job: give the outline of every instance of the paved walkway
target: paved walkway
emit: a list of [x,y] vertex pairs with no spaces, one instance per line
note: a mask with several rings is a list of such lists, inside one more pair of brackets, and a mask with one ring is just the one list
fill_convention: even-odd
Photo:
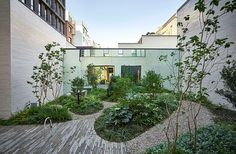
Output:
[[[8,154],[17,153],[15,154],[32,153],[40,153],[51,154],[55,153],[64,154],[74,153],[79,154],[108,154],[143,153],[145,149],[166,140],[165,134],[164,130],[168,122],[168,118],[162,123],[152,128],[134,139],[124,143],[116,143],[107,141],[102,139],[97,135],[94,129],[94,125],[95,119],[103,112],[101,111],[95,114],[86,116],[74,115],[73,120],[68,122],[62,123],[53,124],[53,128],[51,130],[48,125],[46,129],[41,125],[37,126],[33,125],[19,126],[0,126],[0,153]],[[203,126],[211,124],[213,116],[207,109],[203,107],[199,115],[198,121],[199,126]],[[182,114],[180,118],[180,132],[184,132],[188,131],[187,122],[187,118],[189,114],[187,110],[183,108]],[[114,103],[104,102],[104,107],[106,108],[112,106]],[[171,118],[175,119],[172,117],[176,114],[172,114]],[[174,131],[169,131],[170,135]]]
[[[126,149],[124,143],[115,143],[104,140],[97,136],[93,126],[95,119],[101,114],[101,110],[100,112],[92,115],[84,116],[75,116],[76,120],[69,121],[64,123],[60,123],[54,124],[51,130],[48,125],[46,129],[44,129],[44,126],[33,126],[35,125],[27,126],[8,126],[0,127],[0,153],[8,154],[17,153],[15,154],[32,153],[40,153],[51,154],[55,153],[66,154],[72,153],[80,154],[121,154],[126,153]],[[113,103],[104,102],[105,107],[113,106]]]

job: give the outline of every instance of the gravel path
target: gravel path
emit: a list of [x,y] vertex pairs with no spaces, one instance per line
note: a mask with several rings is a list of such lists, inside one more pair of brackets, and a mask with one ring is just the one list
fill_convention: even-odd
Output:
[[[137,137],[125,143],[127,148],[127,152],[130,153],[136,154],[140,153],[144,153],[146,149],[161,143],[162,142],[167,140],[165,133],[166,127],[168,126],[169,120],[170,119],[165,119],[164,122],[153,127],[144,133]],[[179,132],[182,133],[189,131],[188,126],[188,117],[191,118],[193,117],[191,113],[188,109],[189,107],[193,107],[192,108],[193,113],[197,111],[199,106],[198,104],[189,102],[184,102],[183,105],[179,119]],[[213,120],[214,116],[206,107],[201,106],[201,109],[197,119],[198,123],[198,127],[201,127],[213,124]],[[171,125],[169,133],[168,133],[170,137],[173,137],[173,133],[175,129],[175,121],[176,113],[174,113],[170,116],[171,120]],[[191,127],[193,128],[193,123],[190,123]]]

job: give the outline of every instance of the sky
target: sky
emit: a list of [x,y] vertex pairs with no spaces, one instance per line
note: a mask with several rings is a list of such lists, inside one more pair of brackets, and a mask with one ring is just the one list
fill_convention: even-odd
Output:
[[93,39],[103,47],[117,47],[118,43],[134,43],[138,41],[142,35],[144,35],[148,32],[152,32],[156,31],[158,27],[162,26],[177,10],[186,0],[67,0],[66,8],[76,20],[80,22],[84,22],[88,30],[89,35]]

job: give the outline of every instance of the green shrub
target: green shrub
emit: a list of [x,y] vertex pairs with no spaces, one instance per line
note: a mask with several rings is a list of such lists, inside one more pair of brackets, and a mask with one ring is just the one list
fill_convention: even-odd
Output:
[[74,112],[74,114],[77,110],[79,105],[76,98],[74,96],[70,95],[71,96],[64,95],[62,96],[61,96],[54,100],[48,103],[48,105],[54,104],[59,105],[61,105],[66,108],[72,112]]
[[30,108],[31,109],[26,109],[17,113],[8,120],[2,120],[0,123],[4,125],[10,125],[29,124],[43,124],[45,119],[48,117],[50,117],[53,123],[57,122],[61,122],[71,120],[71,116],[66,108],[60,106],[54,105],[42,105],[42,106]]
[[[198,129],[197,134],[197,148],[195,153],[204,154],[234,154],[236,150],[236,132],[235,132],[223,127],[213,126],[209,126],[207,127]],[[190,154],[194,153],[194,147],[192,143],[189,138],[189,133],[185,133],[179,137],[177,143],[177,147],[182,154]],[[148,149],[147,152],[149,154],[162,154],[168,152],[167,146],[166,142],[155,147]]]
[[156,93],[160,93],[162,89],[162,84],[163,82],[160,74],[157,74],[153,71],[148,71],[142,80],[143,85],[146,91],[146,92],[150,93],[154,96]]
[[159,99],[157,95],[157,99],[153,100],[148,96],[135,96],[128,98],[124,99],[120,99],[120,103],[116,105],[111,108],[105,110],[102,116],[99,117],[95,122],[95,129],[98,135],[107,140],[112,141],[121,142],[129,140],[139,135],[152,126],[156,124],[161,121],[168,116],[166,108],[168,108],[170,113],[175,110],[177,106],[176,103],[177,103],[176,99],[173,95],[169,94],[161,95]]
[[175,110],[177,107],[178,102],[176,96],[172,94],[168,93],[162,93],[158,95],[153,101],[153,103],[160,107],[162,108],[160,109],[167,109],[171,111]]
[[121,126],[131,122],[132,118],[132,112],[130,111],[128,106],[124,106],[119,104],[120,105],[117,105],[109,109],[111,110],[107,111],[108,114],[106,118],[106,124],[113,126],[112,125],[118,126],[117,125]]
[[87,80],[89,85],[90,85],[94,88],[96,88],[98,84],[97,79],[98,81],[98,78],[101,73],[100,71],[96,70],[95,66],[93,64],[89,64],[87,67],[86,74]]
[[112,84],[111,93],[111,97],[109,98],[113,101],[116,101],[121,98],[124,98],[129,91],[131,91],[131,90],[133,86],[133,84],[129,78],[126,78],[116,77],[115,81]]
[[74,113],[85,114],[91,114],[97,112],[103,108],[103,105],[100,100],[96,97],[92,95],[90,95],[86,97],[84,97],[83,101],[78,104],[78,103],[75,97],[71,96],[66,96],[64,95],[51,102],[49,102],[49,106],[51,104],[56,104],[61,105],[66,108],[70,110],[70,111]]
[[76,113],[82,114],[83,115],[95,113],[102,109],[103,109],[103,105],[100,100],[99,101],[96,97],[92,96],[88,96],[90,97],[85,97],[83,101],[79,104],[77,110],[76,108]]
[[234,105],[235,108],[236,106],[236,62],[234,59],[231,64],[232,65],[226,66],[225,65],[221,73],[220,72],[221,76],[221,77],[223,80],[224,85],[224,89],[216,90],[217,93],[225,97],[228,101]]
[[77,77],[75,78],[71,81],[71,92],[73,96],[77,96],[78,91],[81,93],[84,87],[84,79]]
[[88,95],[90,96],[91,95],[97,97],[98,99],[105,100],[107,99],[107,91],[105,89],[97,88],[95,89],[91,89],[93,90],[89,92]]

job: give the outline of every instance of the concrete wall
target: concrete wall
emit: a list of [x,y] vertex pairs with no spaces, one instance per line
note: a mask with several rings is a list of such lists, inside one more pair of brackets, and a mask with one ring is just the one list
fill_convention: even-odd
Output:
[[[213,103],[220,104],[224,104],[229,107],[232,107],[224,98],[219,95],[215,93],[216,88],[220,89],[223,88],[223,84],[221,80],[220,79],[220,75],[219,73],[222,69],[225,64],[219,64],[214,67],[211,76],[208,76],[204,81],[204,85],[209,88],[209,94],[210,94],[209,98]],[[178,22],[182,22],[183,21],[183,17],[187,15],[190,15],[190,23],[188,27],[189,31],[187,35],[189,38],[189,36],[198,35],[200,31],[200,27],[198,15],[199,15],[197,11],[193,11],[194,9],[195,0],[189,0],[177,11]],[[230,13],[219,20],[221,28],[217,35],[218,38],[223,38],[227,37],[231,41],[235,42],[236,43],[236,33],[235,29],[236,25],[236,13]],[[233,56],[235,60],[236,56],[236,44],[234,44],[229,50],[227,50],[221,51],[221,58],[227,54],[227,53],[231,53]],[[224,4],[227,0],[222,0],[220,4]],[[182,34],[180,30],[178,30],[178,34]],[[215,12],[219,14],[219,10]],[[210,82],[215,81],[213,84]],[[209,0],[207,0],[207,3],[209,3]]]
[[[119,48],[167,48],[163,50],[162,49],[152,50],[146,50],[146,54],[144,57],[143,51],[138,51],[137,53],[139,56],[142,52],[141,56],[136,57],[131,55],[132,51],[130,50],[123,50],[122,56],[118,54],[119,50],[113,50],[109,51],[109,57],[103,56],[103,50],[94,50],[95,54],[95,57],[90,57],[90,50],[85,50],[84,57],[79,57],[79,51],[73,50],[70,51],[68,50],[65,56],[64,66],[68,72],[70,67],[75,66],[77,67],[74,74],[67,74],[65,79],[65,83],[67,83],[71,80],[77,76],[85,78],[85,72],[89,64],[98,65],[111,65],[115,67],[114,75],[121,75],[121,65],[134,66],[141,66],[141,78],[145,75],[148,70],[153,70],[157,73],[160,73],[163,77],[173,72],[169,69],[165,62],[159,62],[159,56],[164,55],[170,55],[170,53],[174,51],[173,48],[176,48],[177,42],[177,36],[173,36],[151,35],[143,35],[141,39],[143,40],[139,43],[118,43]],[[70,84],[65,84],[64,89],[64,93],[70,92]],[[168,83],[164,83],[167,88],[172,88],[172,85]]]
[[173,35],[174,36],[164,35],[143,35],[141,38],[142,41],[139,43],[118,43],[118,47],[121,48],[176,48],[177,42],[177,36]]
[[45,51],[44,47],[47,43],[51,43],[54,41],[59,43],[62,47],[66,47],[66,40],[64,36],[58,32],[33,12],[17,0],[11,0],[11,15],[10,13],[11,19],[11,94],[11,112],[15,112],[20,110],[24,108],[26,103],[30,101],[31,102],[35,102],[35,99],[31,92],[32,90],[31,86],[26,83],[29,81],[32,74],[32,70],[33,66],[38,64],[38,54]]
[[10,1],[6,0],[1,0],[0,3],[0,71],[1,69],[0,78],[0,118],[8,118],[10,115],[11,110],[11,106],[10,101],[11,103],[10,92],[10,87],[11,73],[10,69],[11,65],[11,60],[10,41],[11,43],[10,36],[10,30],[11,32],[10,25]]

